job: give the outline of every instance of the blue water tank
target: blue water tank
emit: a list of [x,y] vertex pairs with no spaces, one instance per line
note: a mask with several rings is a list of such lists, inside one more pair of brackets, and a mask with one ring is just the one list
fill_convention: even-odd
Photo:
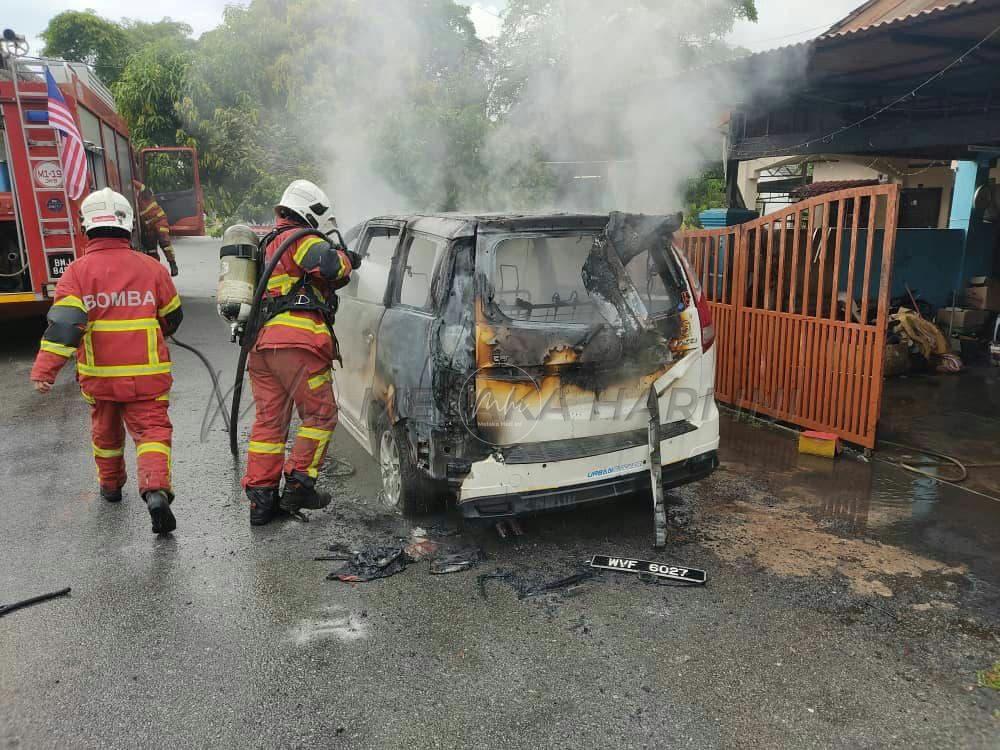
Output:
[[758,217],[758,212],[746,209],[724,208],[714,208],[702,211],[699,215],[699,220],[703,228],[710,229],[738,225],[754,219]]

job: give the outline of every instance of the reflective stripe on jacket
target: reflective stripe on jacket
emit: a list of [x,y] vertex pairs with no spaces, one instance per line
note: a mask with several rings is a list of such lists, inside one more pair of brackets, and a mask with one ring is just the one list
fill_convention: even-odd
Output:
[[76,354],[78,379],[83,393],[92,399],[124,402],[157,398],[168,392],[172,384],[170,355],[164,337],[174,332],[182,316],[180,298],[166,269],[150,257],[134,252],[127,239],[102,238],[88,241],[84,255],[69,265],[57,284],[54,304],[49,314],[50,324],[43,337],[30,379],[52,382],[71,356]]
[[[275,297],[287,294],[305,274],[309,277],[311,285],[321,300],[325,299],[350,278],[351,266],[347,255],[318,236],[310,235],[300,239],[282,257],[268,282],[268,296]],[[327,360],[339,358],[336,352],[336,343],[320,312],[283,312],[268,320],[262,328],[256,344],[256,350],[284,348],[303,348],[311,350]],[[267,263],[288,234],[302,227],[283,219],[277,222],[278,229],[288,229],[271,241],[265,249]]]

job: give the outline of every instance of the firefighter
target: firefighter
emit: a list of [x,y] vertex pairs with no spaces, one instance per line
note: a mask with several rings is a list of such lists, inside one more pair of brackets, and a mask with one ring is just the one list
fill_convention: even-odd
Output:
[[158,253],[157,246],[162,251],[169,265],[171,276],[177,276],[179,272],[170,235],[169,223],[166,214],[157,201],[151,190],[141,182],[133,179],[133,185],[135,190],[140,222],[140,244],[143,252],[158,260]]
[[37,392],[48,395],[61,368],[76,354],[78,380],[83,398],[90,404],[93,448],[101,496],[106,502],[120,503],[126,477],[123,453],[126,428],[136,446],[139,490],[148,508],[154,534],[168,534],[177,527],[170,505],[174,498],[170,477],[172,427],[168,414],[168,397],[172,382],[170,355],[164,339],[176,331],[182,319],[181,302],[171,278],[158,262],[132,249],[133,209],[125,197],[107,187],[88,196],[81,205],[83,227],[88,239],[84,254],[69,265],[56,286],[54,302],[30,377]]
[[[320,509],[332,502],[330,494],[316,490],[316,482],[338,415],[332,387],[331,364],[339,355],[331,324],[335,290],[348,283],[352,265],[347,252],[316,236],[305,236],[288,249],[274,271],[267,284],[268,316],[247,361],[256,408],[243,484],[250,502],[250,525],[265,525],[279,512],[297,513],[301,508]],[[288,186],[275,210],[277,223],[265,247],[265,263],[271,258],[286,232],[311,226],[325,232],[337,227],[330,202],[323,190],[307,180],[295,180]],[[289,455],[284,455],[293,404],[302,422]],[[285,481],[284,492],[278,497],[282,474]]]

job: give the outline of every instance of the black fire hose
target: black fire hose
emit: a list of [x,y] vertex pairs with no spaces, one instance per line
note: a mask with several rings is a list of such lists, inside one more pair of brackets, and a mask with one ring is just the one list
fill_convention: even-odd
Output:
[[215,397],[227,430],[229,431],[230,418],[226,407],[218,378],[206,356],[200,351],[194,347],[179,340],[174,336],[170,336],[171,341],[178,346],[191,352],[197,356],[205,366],[210,376]]
[[[234,458],[239,458],[237,438],[239,413],[245,372],[249,353],[255,343],[258,332],[258,320],[261,302],[267,289],[267,285],[274,270],[288,249],[301,238],[311,235],[330,240],[328,236],[318,230],[310,228],[304,228],[292,232],[283,240],[266,266],[257,284],[242,338],[240,354],[235,378],[229,423],[230,450]],[[344,244],[338,233],[338,239]]]

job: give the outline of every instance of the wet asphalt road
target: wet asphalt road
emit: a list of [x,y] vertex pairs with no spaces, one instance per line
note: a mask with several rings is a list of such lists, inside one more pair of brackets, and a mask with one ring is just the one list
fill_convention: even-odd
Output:
[[[338,495],[336,509],[312,514],[310,524],[288,521],[252,531],[220,424],[200,435],[210,396],[207,373],[191,354],[174,348],[176,386],[171,401],[179,530],[170,538],[155,539],[133,484],[120,507],[105,504],[96,496],[86,409],[68,371],[48,399],[34,395],[27,380],[39,330],[5,325],[0,354],[0,479],[0,603],[69,585],[73,595],[0,618],[0,746],[5,747],[745,747],[996,747],[1000,734],[998,694],[976,686],[975,673],[1000,657],[997,627],[999,517],[988,501],[938,497],[915,513],[907,479],[895,469],[841,463],[837,476],[789,465],[788,438],[780,433],[727,423],[722,468],[711,480],[680,493],[695,518],[686,530],[673,529],[667,552],[653,553],[648,507],[642,499],[528,521],[526,537],[505,542],[482,530],[441,538],[441,542],[482,544],[489,558],[475,571],[432,577],[423,562],[388,580],[352,585],[324,580],[334,563],[312,561],[331,544],[390,543],[414,524],[379,512],[375,466],[344,432],[335,437],[331,454],[354,464],[354,477],[328,479]],[[781,511],[792,502],[825,533],[856,539],[878,551],[879,538],[968,570],[966,576],[909,578],[886,572],[894,597],[859,596],[840,574],[777,574],[760,555],[740,559],[718,553],[737,514]],[[705,588],[663,587],[608,573],[567,592],[521,600],[503,581],[477,586],[477,573],[505,569],[539,581],[572,573],[580,559],[599,552],[674,560],[707,569],[711,580]],[[181,290],[187,315],[180,338],[204,350],[229,383],[237,354],[214,312],[215,246],[210,241],[181,242]],[[440,532],[456,520],[439,516],[415,521]],[[888,485],[896,504],[883,507],[877,497]],[[925,611],[913,606],[929,597],[943,605]]]

